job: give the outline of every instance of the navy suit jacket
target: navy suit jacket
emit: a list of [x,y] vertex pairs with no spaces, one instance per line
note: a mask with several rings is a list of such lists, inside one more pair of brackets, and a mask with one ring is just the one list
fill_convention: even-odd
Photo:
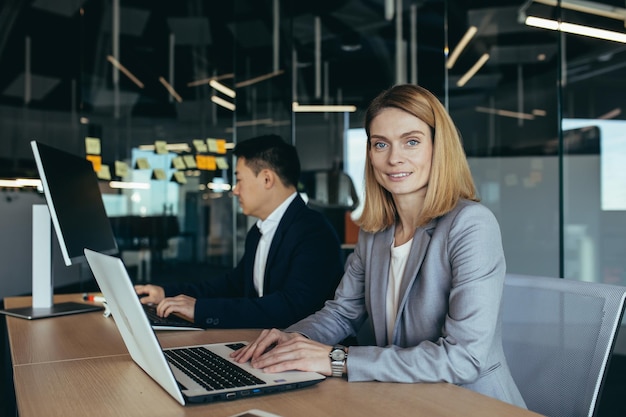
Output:
[[253,269],[256,250],[260,234],[255,224],[247,234],[243,257],[235,268],[228,274],[196,283],[163,285],[167,297],[184,294],[197,298],[193,319],[197,325],[207,328],[284,328],[313,313],[321,308],[326,300],[331,299],[343,273],[344,261],[338,237],[330,224],[322,214],[307,207],[299,194],[288,207],[280,221],[270,246],[264,279],[264,296],[259,298],[253,283]]

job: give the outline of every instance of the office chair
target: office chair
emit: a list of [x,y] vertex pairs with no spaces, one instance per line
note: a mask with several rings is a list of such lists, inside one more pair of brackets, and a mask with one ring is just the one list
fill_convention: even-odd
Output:
[[624,310],[626,287],[604,284],[543,277],[525,276],[508,274],[505,279],[502,309],[502,320],[503,346],[512,375],[529,409],[550,417],[591,417],[596,412],[602,387]]

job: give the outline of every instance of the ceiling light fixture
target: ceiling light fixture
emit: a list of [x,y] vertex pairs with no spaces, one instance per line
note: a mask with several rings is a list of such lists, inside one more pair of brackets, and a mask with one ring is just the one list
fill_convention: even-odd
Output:
[[534,120],[535,116],[532,114],[517,112],[505,110],[482,107],[479,106],[474,108],[478,112],[493,114],[501,116],[514,118],[519,119]]
[[626,43],[626,33],[617,32],[581,25],[565,22],[559,22],[554,20],[536,17],[534,16],[527,16],[524,23],[529,26],[557,31],[584,36],[607,40],[622,43]]
[[476,73],[487,61],[490,57],[489,53],[484,53],[472,67],[457,81],[456,85],[459,87],[463,87]]
[[446,69],[452,69],[457,60],[461,53],[465,48],[470,41],[477,32],[477,26],[470,26],[466,32],[452,52],[449,56],[446,65]]
[[626,9],[612,6],[600,3],[582,0],[534,0],[535,2],[555,7],[560,3],[561,8],[572,10],[589,14],[620,20],[626,21]]
[[606,120],[615,118],[621,114],[621,108],[616,108],[602,115],[597,117],[599,119]]
[[266,118],[262,119],[258,119],[243,121],[238,121],[234,124],[238,127],[247,127],[261,125],[272,125],[273,123],[273,119],[271,118]]
[[226,191],[230,191],[232,187],[231,186],[230,184],[224,183],[214,182],[210,182],[207,184],[207,188],[211,190],[219,192]]
[[107,55],[107,59],[112,65],[123,73],[134,83],[140,88],[144,88],[144,84],[135,76],[130,71],[111,55]]
[[201,79],[190,82],[186,85],[189,87],[194,87],[202,85],[208,84],[213,80],[218,80],[225,79],[234,78],[234,73],[227,73],[229,74],[224,74],[217,76]]
[[235,91],[216,80],[211,80],[209,83],[210,86],[216,90],[232,98],[236,98],[236,93]]
[[246,87],[253,84],[269,79],[282,74],[284,73],[284,70],[279,70],[273,72],[256,77],[236,83],[235,86],[237,88]]
[[27,187],[32,187],[41,188],[42,186],[41,180],[37,179],[32,179],[18,178],[14,180],[0,180],[0,187],[20,188]]
[[182,103],[182,101],[183,101],[181,97],[170,84],[166,81],[164,77],[160,76],[162,77],[159,77],[159,81],[167,90],[171,96],[175,98],[177,102]]
[[236,108],[235,104],[227,101],[220,97],[214,95],[214,96],[211,97],[211,101],[229,110],[234,111]]
[[130,182],[114,181],[109,182],[109,187],[116,189],[150,189],[151,187],[150,183]]
[[292,102],[292,111],[295,112],[356,112],[356,106],[352,105],[301,105],[296,102]]

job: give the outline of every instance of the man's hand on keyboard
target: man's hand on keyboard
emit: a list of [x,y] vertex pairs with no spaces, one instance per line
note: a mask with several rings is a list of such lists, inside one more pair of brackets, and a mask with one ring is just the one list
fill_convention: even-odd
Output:
[[177,296],[165,298],[157,305],[157,314],[162,317],[166,317],[173,313],[178,313],[192,320],[194,319],[194,314],[196,299],[182,294]]
[[164,289],[162,287],[148,284],[149,285],[135,285],[134,287],[136,292],[141,298],[140,300],[142,304],[159,304],[165,297]]

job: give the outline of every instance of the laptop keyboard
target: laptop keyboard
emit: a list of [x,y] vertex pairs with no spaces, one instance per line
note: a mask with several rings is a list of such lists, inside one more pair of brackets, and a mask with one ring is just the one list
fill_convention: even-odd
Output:
[[169,326],[184,327],[188,327],[194,324],[189,321],[184,319],[183,318],[172,314],[167,317],[161,317],[156,314],[156,305],[142,305],[147,316],[149,320],[152,325],[160,325]]
[[164,352],[169,361],[208,391],[216,390],[265,384],[265,382],[234,364],[203,347],[193,347],[189,348],[167,349]]

